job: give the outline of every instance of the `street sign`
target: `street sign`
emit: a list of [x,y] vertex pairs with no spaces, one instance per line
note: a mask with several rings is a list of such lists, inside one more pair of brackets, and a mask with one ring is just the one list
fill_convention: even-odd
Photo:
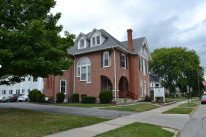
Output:
[[163,97],[163,101],[165,102],[165,94],[164,87],[162,88],[154,88],[154,101],[156,101],[156,97]]

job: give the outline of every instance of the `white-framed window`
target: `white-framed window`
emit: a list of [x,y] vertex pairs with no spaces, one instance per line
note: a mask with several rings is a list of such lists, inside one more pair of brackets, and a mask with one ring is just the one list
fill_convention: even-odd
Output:
[[33,78],[33,82],[38,82],[38,78]]
[[97,46],[101,44],[101,39],[100,35],[96,36],[93,36],[91,39],[91,46]]
[[100,43],[100,36],[96,36],[96,39],[97,43],[95,44],[99,45]]
[[5,95],[6,94],[6,90],[2,90],[2,95]]
[[126,68],[126,55],[122,53],[120,55],[120,64],[121,68],[127,69]]
[[146,64],[144,58],[143,61],[143,74],[146,75]]
[[13,94],[13,90],[9,90],[9,94]]
[[86,57],[81,57],[83,58],[80,58],[79,62],[77,64],[77,77],[80,77],[80,81],[87,81],[87,83],[91,83],[91,64],[90,59]]
[[30,89],[28,89],[28,94],[30,91]]
[[84,48],[84,39],[80,39],[80,48]]
[[20,89],[17,89],[16,92],[16,94],[20,94]]
[[96,45],[96,40],[95,39],[97,38],[93,37],[92,38],[92,46]]
[[107,51],[103,53],[103,67],[107,67],[111,66],[111,62],[109,52]]
[[141,58],[139,58],[139,70],[142,71],[143,71],[143,59]]
[[25,89],[22,89],[22,93],[25,93]]
[[31,81],[31,77],[28,77],[28,81]]
[[141,78],[140,80],[140,94],[142,98],[143,96],[143,82]]
[[66,94],[66,80],[60,80],[60,92]]

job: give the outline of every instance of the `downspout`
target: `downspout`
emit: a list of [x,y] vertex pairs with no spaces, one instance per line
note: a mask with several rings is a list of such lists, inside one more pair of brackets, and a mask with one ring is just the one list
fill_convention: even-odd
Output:
[[75,56],[73,54],[74,58],[74,82],[73,93],[75,93],[75,72],[76,74],[75,66]]
[[115,86],[114,90],[115,88],[115,102],[116,100],[117,93],[116,84],[116,53],[113,46],[112,48],[114,52],[114,73],[115,81],[114,86]]

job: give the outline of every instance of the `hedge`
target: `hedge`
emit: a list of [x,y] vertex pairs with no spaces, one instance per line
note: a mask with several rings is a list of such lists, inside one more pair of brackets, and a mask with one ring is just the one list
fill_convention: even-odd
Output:
[[36,94],[36,102],[41,103],[45,102],[45,95],[41,93],[37,93],[39,94]]
[[38,90],[33,90],[29,92],[29,98],[31,102],[36,102],[36,96],[39,92],[40,93],[42,92]]
[[87,94],[82,94],[81,97],[81,101],[82,99],[83,98],[87,96]]
[[60,93],[60,92],[56,94],[56,98],[57,98],[56,102],[59,103],[63,103],[64,102],[65,94],[64,93]]
[[74,93],[72,96],[72,102],[79,102],[79,94],[78,93]]
[[95,103],[96,101],[96,97],[88,96],[86,96],[82,98],[82,103]]
[[99,95],[100,103],[105,103],[103,104],[107,103],[111,103],[113,96],[112,95],[112,91],[110,90],[103,90],[105,91],[101,91]]

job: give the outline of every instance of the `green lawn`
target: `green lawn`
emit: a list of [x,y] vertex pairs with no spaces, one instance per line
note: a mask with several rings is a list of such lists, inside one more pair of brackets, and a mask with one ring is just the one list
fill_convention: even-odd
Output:
[[187,100],[187,98],[183,97],[181,98],[166,98],[166,102],[170,101],[174,101],[179,102]]
[[187,103],[182,104],[177,107],[171,109],[167,111],[163,112],[163,114],[188,114],[192,113],[193,110],[198,106],[199,102],[200,101],[196,102],[191,103],[191,101],[189,104]]
[[51,105],[62,106],[66,106],[79,107],[101,107],[114,106],[114,104],[90,104],[76,103],[71,103],[63,104],[65,103],[61,104],[53,104]]
[[55,114],[42,112],[27,110],[11,108],[7,108],[3,109],[0,109],[0,137],[42,137],[42,136],[62,131],[70,129],[75,128],[86,126],[102,122],[107,120],[109,119],[98,118],[94,117],[80,116],[61,114]]
[[118,128],[114,130],[109,131],[98,135],[95,137],[173,137],[174,133],[167,131],[158,126],[150,124],[142,123],[132,123],[132,124],[124,126],[125,127]]
[[110,107],[104,108],[102,109],[116,110],[125,111],[129,111],[140,112],[147,111],[153,109],[160,107],[159,106],[147,103],[139,103],[134,105],[120,106]]

